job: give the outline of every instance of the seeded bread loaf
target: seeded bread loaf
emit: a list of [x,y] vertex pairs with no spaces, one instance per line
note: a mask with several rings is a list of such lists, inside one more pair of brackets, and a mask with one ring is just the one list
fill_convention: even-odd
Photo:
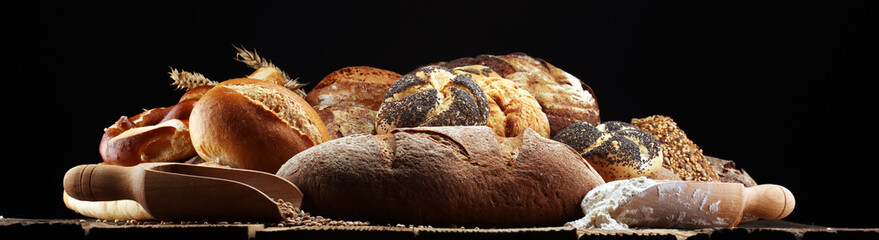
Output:
[[551,128],[551,136],[555,135],[560,130],[577,121],[584,121],[594,126],[600,123],[598,104],[591,88],[581,82],[581,80],[570,74],[541,59],[532,57],[522,53],[514,53],[505,55],[480,55],[476,57],[455,59],[441,65],[451,68],[470,65],[483,65],[489,67],[501,76],[514,82],[520,87],[529,92],[539,103],[547,117]]
[[661,144],[663,151],[663,167],[670,169],[683,180],[688,181],[720,181],[719,177],[710,163],[703,154],[703,152],[670,117],[659,115],[655,115],[639,119],[632,119],[632,124],[654,136]]
[[395,128],[402,127],[437,126],[464,126],[485,125],[489,114],[489,108],[485,93],[469,76],[456,74],[449,69],[435,65],[429,65],[407,74],[390,86],[378,111],[376,118],[376,134],[383,134]]
[[284,164],[277,174],[297,185],[304,194],[302,210],[333,219],[366,220],[375,224],[407,224],[441,226],[506,227],[560,226],[566,222],[583,216],[579,203],[587,192],[604,181],[574,150],[564,144],[541,137],[529,129],[516,138],[498,137],[486,126],[397,128],[388,134],[376,135],[355,135],[333,140],[301,152]]

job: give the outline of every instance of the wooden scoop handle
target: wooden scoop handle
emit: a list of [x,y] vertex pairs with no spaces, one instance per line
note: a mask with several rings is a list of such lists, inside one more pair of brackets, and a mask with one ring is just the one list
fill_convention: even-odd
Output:
[[79,165],[68,170],[64,177],[63,182],[64,189],[68,195],[76,199],[86,201],[107,201],[127,199],[136,200],[135,196],[132,191],[132,178],[136,177],[136,172],[133,167],[126,167],[107,165],[87,164],[89,165]]
[[781,219],[787,216],[793,211],[795,204],[795,200],[793,195],[789,190],[782,186],[773,184],[763,184],[745,188],[745,201],[744,212],[748,213],[760,218],[767,219]]

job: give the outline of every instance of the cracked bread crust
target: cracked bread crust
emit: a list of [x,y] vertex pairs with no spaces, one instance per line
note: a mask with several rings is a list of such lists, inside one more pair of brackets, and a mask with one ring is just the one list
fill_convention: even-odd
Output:
[[385,95],[376,117],[376,133],[385,134],[395,128],[404,127],[435,126],[450,126],[485,125],[489,114],[489,107],[484,91],[467,75],[459,75],[446,68],[436,65],[424,66],[416,71],[405,75],[391,85]]

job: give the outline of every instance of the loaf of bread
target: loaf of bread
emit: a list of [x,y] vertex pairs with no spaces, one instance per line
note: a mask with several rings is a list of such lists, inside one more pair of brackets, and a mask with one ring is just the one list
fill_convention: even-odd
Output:
[[361,107],[345,105],[317,105],[313,107],[325,125],[330,138],[334,139],[357,134],[375,134],[375,123],[377,111]]
[[352,66],[337,70],[329,74],[320,81],[307,95],[304,99],[312,106],[324,105],[329,106],[353,106],[377,111],[381,105],[385,94],[392,84],[403,76],[392,71],[366,66]]
[[366,220],[376,224],[407,224],[441,226],[508,227],[558,226],[583,216],[578,203],[587,192],[604,181],[579,154],[566,145],[540,136],[527,128],[520,136],[513,138],[498,137],[486,126],[441,127],[397,128],[383,135],[355,135],[333,140],[299,153],[282,166],[277,175],[294,183],[304,194],[302,209],[311,213],[331,218],[353,220]]
[[710,163],[703,154],[702,149],[697,146],[693,141],[688,138],[686,134],[670,117],[659,115],[655,115],[639,119],[632,119],[632,124],[655,137],[659,141],[663,151],[663,167],[670,169],[683,180],[688,181],[720,181],[718,174],[716,173]]
[[333,139],[355,134],[375,134],[376,115],[385,95],[391,84],[400,78],[400,74],[387,70],[366,66],[354,66],[343,68],[332,72],[322,79],[307,95],[305,99],[317,112],[327,129],[329,136]]
[[583,122],[575,122],[559,132],[553,139],[566,144],[578,151],[598,172],[606,182],[627,179],[650,175],[658,171],[662,167],[663,152],[658,141],[649,134],[628,123],[616,121],[609,121],[596,126]]
[[385,94],[384,99],[378,111],[375,125],[377,134],[384,134],[395,128],[402,127],[437,126],[464,126],[485,125],[489,114],[489,108],[485,93],[469,76],[456,74],[449,69],[435,65],[429,65],[403,76],[397,81],[393,83]]
[[476,57],[455,59],[441,65],[450,68],[471,65],[483,65],[489,67],[503,77],[512,81],[530,93],[539,103],[547,117],[551,128],[551,136],[555,135],[560,130],[577,121],[583,121],[593,125],[600,124],[599,110],[595,96],[591,88],[581,82],[581,80],[570,74],[541,59],[532,57],[522,53],[514,53],[505,55],[480,55]]
[[538,102],[530,93],[520,88],[513,82],[507,79],[503,78],[488,67],[480,65],[470,65],[451,69],[457,74],[470,76],[474,82],[478,84],[485,93],[489,106],[490,112],[486,125],[494,129],[497,136],[514,137],[522,133],[524,129],[529,128],[533,130],[543,137],[550,138],[550,130],[549,123]]
[[283,163],[298,152],[326,141],[330,139],[325,126],[313,108],[293,91],[283,86],[268,81],[246,78],[226,80],[212,88],[195,104],[190,117],[190,132],[192,143],[199,156],[206,160],[237,168],[251,169],[275,173]]

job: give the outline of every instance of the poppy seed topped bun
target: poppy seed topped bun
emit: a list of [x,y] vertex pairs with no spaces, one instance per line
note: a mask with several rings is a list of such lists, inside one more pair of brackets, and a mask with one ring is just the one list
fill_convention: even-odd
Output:
[[489,105],[484,92],[468,75],[459,75],[448,69],[437,65],[429,65],[403,76],[391,85],[385,94],[384,99],[378,111],[376,119],[376,134],[384,134],[395,128],[404,127],[435,126],[485,125],[489,115]]
[[607,181],[621,180],[650,175],[659,170],[663,163],[663,154],[659,141],[649,134],[628,123],[615,121],[609,121],[594,127],[586,122],[576,122],[559,132],[553,139],[566,144],[578,151],[599,173]]

